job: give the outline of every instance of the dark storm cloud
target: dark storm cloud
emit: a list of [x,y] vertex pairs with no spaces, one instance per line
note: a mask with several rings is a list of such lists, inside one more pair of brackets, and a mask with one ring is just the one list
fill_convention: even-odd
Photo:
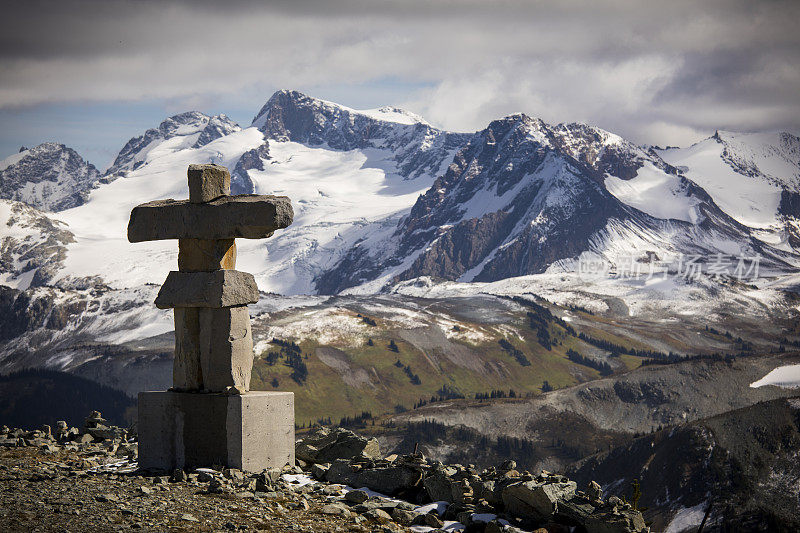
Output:
[[334,87],[353,86],[352,105],[365,95],[354,88],[371,86],[380,91],[380,80],[391,79],[415,88],[393,103],[407,106],[434,122],[452,129],[476,129],[503,114],[521,111],[555,122],[576,120],[593,123],[643,142],[681,142],[718,127],[737,129],[796,129],[800,123],[800,72],[799,1],[558,2],[354,1],[335,0],[323,2],[167,2],[143,1],[21,2],[8,7],[0,25],[0,107],[69,102],[164,100],[189,105],[215,95],[250,94],[277,87],[299,88],[324,97]]

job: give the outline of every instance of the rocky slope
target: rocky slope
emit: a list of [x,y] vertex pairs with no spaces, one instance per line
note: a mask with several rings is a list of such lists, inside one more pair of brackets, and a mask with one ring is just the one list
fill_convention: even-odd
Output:
[[737,527],[750,531],[793,531],[800,528],[800,504],[797,493],[800,470],[796,459],[800,446],[800,398],[793,397],[762,402],[743,408],[639,438],[628,444],[583,460],[570,468],[570,475],[580,483],[596,479],[613,494],[625,494],[636,478],[642,489],[642,505],[659,512],[648,513],[658,519],[653,525],[660,530],[675,522],[669,531],[682,531],[699,525],[706,511],[710,511],[707,528],[711,530],[726,530]]
[[61,211],[83,204],[100,178],[100,172],[72,149],[58,143],[47,142],[30,149],[22,147],[19,153],[0,161],[0,198],[23,202],[32,207],[45,211]]
[[0,287],[6,288],[11,287],[25,289],[47,285],[63,266],[67,253],[67,245],[75,241],[74,234],[67,229],[67,225],[24,203],[0,199],[0,228],[4,228],[0,236]]
[[[774,399],[793,395],[792,390],[774,387],[752,388],[748,385],[759,379],[777,366],[800,361],[800,354],[776,356],[738,357],[734,361],[694,360],[665,365],[645,366],[623,375],[592,381],[550,392],[531,399],[490,402],[465,402],[457,400],[429,405],[390,417],[397,423],[431,421],[453,427],[468,427],[487,437],[501,435],[527,439],[534,443],[551,445],[550,439],[559,435],[566,441],[573,439],[601,444],[604,440],[617,434],[637,435],[649,433],[663,427],[671,427]],[[556,446],[549,456],[545,454],[532,467],[563,468],[566,464]],[[584,448],[574,446],[582,449],[583,456],[572,456],[573,461],[600,450],[600,446]],[[570,419],[570,426],[578,429],[575,435],[562,423]]]
[[[297,463],[253,473],[204,466],[171,472],[151,472],[138,469],[136,436],[121,428],[108,425],[99,412],[93,411],[79,430],[60,420],[53,429],[47,424],[36,430],[0,427],[0,481],[2,506],[0,524],[7,529],[26,529],[35,516],[45,531],[81,530],[176,529],[188,528],[265,529],[272,531],[340,531],[345,524],[350,531],[379,531],[388,532],[445,530],[481,533],[537,531],[569,531],[570,527],[619,533],[649,532],[641,513],[615,496],[604,499],[598,484],[590,483],[586,493],[565,477],[547,472],[536,474],[516,470],[514,461],[479,471],[471,466],[432,464],[421,454],[389,455],[384,458],[375,439],[366,439],[346,430],[321,428],[297,441]],[[174,504],[167,510],[162,502],[167,498]]]
[[287,141],[314,146],[322,146],[341,151],[377,149],[390,151],[398,173],[406,179],[412,179],[423,176],[436,176],[442,171],[443,165],[449,164],[453,152],[461,147],[470,138],[467,134],[447,132],[434,128],[420,117],[397,108],[383,107],[376,110],[360,111],[310,97],[297,91],[284,90],[275,93],[253,119],[252,126],[263,132],[267,138],[279,141]]

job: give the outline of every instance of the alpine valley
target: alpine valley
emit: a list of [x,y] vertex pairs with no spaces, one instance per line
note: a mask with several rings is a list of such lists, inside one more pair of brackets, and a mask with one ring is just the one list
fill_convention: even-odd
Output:
[[[355,110],[293,91],[278,91],[244,128],[225,116],[191,112],[175,115],[127,142],[108,169],[101,172],[72,149],[50,141],[0,161],[0,373],[9,374],[33,368],[72,374],[129,395],[171,385],[173,315],[152,305],[159,286],[178,262],[175,241],[128,244],[125,232],[132,207],[154,199],[187,197],[186,170],[191,163],[218,163],[231,169],[233,193],[284,194],[293,200],[294,224],[264,241],[238,240],[238,269],[254,273],[262,294],[251,310],[256,357],[252,387],[295,391],[298,424],[341,422],[376,434],[387,449],[409,451],[417,442],[430,458],[487,465],[512,456],[525,467],[569,470],[576,478],[600,480],[608,493],[628,495],[632,480],[641,478],[645,515],[659,530],[682,531],[698,526],[710,504],[713,525],[742,519],[758,525],[800,528],[796,455],[800,446],[800,274],[800,138],[787,133],[718,132],[689,148],[642,146],[585,123],[552,125],[521,113],[500,118],[475,133],[446,132],[399,108]],[[23,410],[37,388],[0,387],[0,405]],[[58,380],[58,373],[47,373],[42,386]],[[734,426],[749,434],[737,440]]]

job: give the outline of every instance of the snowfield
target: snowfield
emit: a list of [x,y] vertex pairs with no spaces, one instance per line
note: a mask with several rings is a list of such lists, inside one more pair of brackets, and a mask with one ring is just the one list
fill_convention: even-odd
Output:
[[702,221],[696,205],[700,203],[699,199],[687,193],[686,186],[681,184],[680,179],[675,176],[667,174],[650,163],[648,161],[638,172],[635,178],[628,180],[623,180],[615,176],[607,175],[604,185],[616,197],[623,202],[657,218],[666,219],[675,219],[696,224]]
[[712,137],[684,149],[656,150],[664,161],[683,170],[686,177],[702,187],[727,214],[748,227],[766,229],[775,227],[778,222],[778,210],[781,194],[781,185],[797,191],[798,181],[796,161],[794,167],[766,147],[769,142],[779,142],[776,134],[735,134],[723,132],[721,137],[726,140],[730,139],[739,150],[745,154],[745,158],[755,164],[766,175],[758,176],[747,176],[737,172],[722,156],[726,146]]
[[800,365],[789,365],[776,368],[759,380],[750,384],[751,389],[769,385],[772,385],[784,388],[800,388]]

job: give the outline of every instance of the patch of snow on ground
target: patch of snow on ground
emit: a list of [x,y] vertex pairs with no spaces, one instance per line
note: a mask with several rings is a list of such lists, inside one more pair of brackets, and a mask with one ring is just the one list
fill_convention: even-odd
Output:
[[345,344],[352,347],[360,346],[365,342],[368,335],[367,325],[350,311],[341,307],[311,310],[301,315],[293,316],[285,321],[279,320],[269,324],[265,337],[269,339],[274,338],[310,338],[315,339],[321,344]]
[[307,474],[282,474],[282,479],[288,482],[294,487],[300,487],[317,482]]
[[750,384],[750,388],[756,388],[768,385],[772,385],[784,388],[800,388],[800,365],[786,365],[774,369],[761,379]]
[[705,514],[707,503],[703,502],[691,508],[683,508],[679,509],[670,522],[666,529],[666,533],[681,533],[700,525]]
[[357,245],[366,246],[378,235],[386,237],[395,230],[400,217],[408,212],[420,194],[429,188],[433,180],[430,175],[409,180],[397,174],[393,152],[378,149],[338,151],[290,142],[270,142],[270,160],[264,171],[250,170],[249,175],[258,194],[286,195],[291,198],[294,210],[294,223],[266,241],[239,240],[241,264],[240,269],[254,274],[261,290],[289,294],[306,294],[314,292],[314,283],[317,276],[331,267],[348,251]]

